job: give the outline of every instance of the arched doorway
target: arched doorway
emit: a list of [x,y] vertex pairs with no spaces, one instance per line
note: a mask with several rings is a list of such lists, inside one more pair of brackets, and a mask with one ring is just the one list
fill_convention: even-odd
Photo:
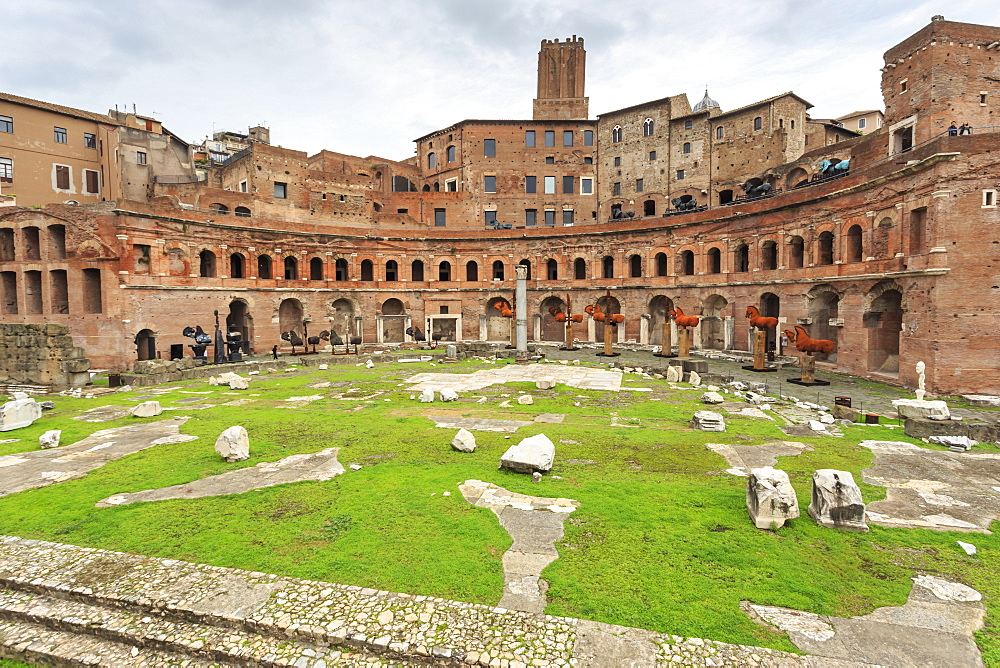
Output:
[[902,303],[902,294],[900,290],[893,288],[881,290],[875,289],[870,295],[879,295],[871,300],[871,304],[864,314],[864,325],[868,332],[868,370],[890,375],[899,375],[899,357],[903,310]]
[[279,316],[279,332],[283,335],[287,332],[294,332],[296,336],[288,339],[302,339],[303,331],[303,308],[301,302],[297,299],[285,299],[280,303],[278,312]]
[[139,361],[156,359],[157,355],[156,351],[155,336],[151,330],[147,329],[143,329],[135,336],[135,342],[137,349],[137,357]]
[[[828,286],[818,286],[809,291],[808,296],[810,300],[808,310],[812,323],[809,329],[809,336],[814,339],[821,339],[830,340],[837,344],[840,326],[831,325],[831,320],[836,321],[839,317],[839,307],[840,295]],[[835,363],[837,359],[836,347],[834,352],[829,354],[816,353],[815,357],[820,360],[827,360]]]
[[550,296],[542,301],[540,307],[541,321],[540,334],[539,339],[545,341],[565,341],[565,323],[556,321],[555,317],[549,312],[550,308],[555,307],[564,313],[566,312],[566,304],[562,299],[556,296]]
[[[671,299],[663,295],[657,295],[651,299],[649,303],[648,312],[650,316],[649,321],[649,343],[652,345],[663,345],[663,324],[667,321],[668,315],[668,311],[675,307]],[[665,351],[666,354],[671,351]]]
[[382,341],[389,343],[400,343],[405,341],[406,318],[405,307],[399,299],[391,298],[381,304],[382,322]]
[[511,305],[509,301],[501,297],[494,297],[487,302],[486,313],[486,318],[487,340],[494,341],[504,341],[510,339],[510,331],[513,324],[513,318],[506,318],[501,315],[501,309],[510,309]]
[[[759,311],[763,317],[773,317],[778,318],[780,315],[780,300],[778,296],[773,293],[768,292],[761,295],[759,305]],[[778,331],[781,327],[780,323],[779,326],[773,329],[768,329],[765,349],[770,357],[776,350],[776,344]]]
[[243,343],[242,350],[243,354],[252,354],[253,350],[253,320],[247,303],[239,298],[230,302],[229,307],[229,312],[226,318],[226,335],[230,332],[237,332],[241,335],[241,339]]
[[703,304],[701,320],[701,344],[703,348],[723,350],[727,349],[726,324],[723,312],[730,302],[724,297],[716,293],[706,298]]
[[350,300],[343,297],[332,302],[328,310],[328,318],[330,322],[330,331],[338,336],[331,336],[331,343],[339,337],[343,344],[349,344],[351,337],[355,335],[354,303]]
[[[621,313],[621,308],[620,303],[615,297],[606,295],[598,298],[597,303],[605,314],[611,315]],[[604,341],[604,322],[595,322],[595,340],[599,342]],[[624,324],[619,326],[624,327]]]

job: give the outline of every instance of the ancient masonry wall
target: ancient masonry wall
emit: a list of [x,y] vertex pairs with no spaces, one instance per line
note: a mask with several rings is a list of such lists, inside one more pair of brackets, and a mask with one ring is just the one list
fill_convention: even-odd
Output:
[[60,388],[84,386],[89,379],[90,360],[85,357],[83,349],[74,345],[67,326],[59,324],[0,324],[0,381],[48,385]]

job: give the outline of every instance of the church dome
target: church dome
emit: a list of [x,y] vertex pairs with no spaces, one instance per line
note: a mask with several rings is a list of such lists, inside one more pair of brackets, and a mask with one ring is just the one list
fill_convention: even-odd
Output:
[[699,112],[714,108],[720,108],[719,103],[710,97],[706,88],[704,98],[693,107],[693,112]]

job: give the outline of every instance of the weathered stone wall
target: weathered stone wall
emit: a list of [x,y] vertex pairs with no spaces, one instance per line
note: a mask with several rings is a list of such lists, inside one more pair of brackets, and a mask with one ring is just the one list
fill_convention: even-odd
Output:
[[83,348],[75,346],[66,326],[57,324],[33,325],[0,323],[0,382],[29,383],[52,386],[58,388],[85,386],[89,378],[90,360],[85,357]]

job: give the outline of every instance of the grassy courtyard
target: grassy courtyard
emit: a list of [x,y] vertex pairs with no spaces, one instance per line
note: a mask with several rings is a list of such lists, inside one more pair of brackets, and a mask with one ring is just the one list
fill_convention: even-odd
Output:
[[[501,555],[512,543],[491,512],[466,503],[456,485],[474,477],[524,494],[575,499],[582,505],[568,520],[559,558],[542,575],[550,583],[547,612],[696,637],[796,651],[787,638],[750,620],[739,608],[741,600],[840,616],[863,615],[880,606],[904,604],[915,573],[933,573],[968,584],[983,593],[989,614],[978,640],[987,664],[1000,664],[998,536],[876,527],[864,535],[821,528],[806,515],[812,471],[821,467],[851,471],[858,482],[874,455],[857,444],[864,439],[912,440],[887,427],[843,426],[844,437],[789,438],[778,429],[784,421],[727,415],[728,433],[704,433],[688,427],[691,413],[702,408],[699,389],[672,390],[666,382],[630,376],[625,385],[653,388],[653,392],[599,392],[563,386],[542,391],[529,384],[498,385],[464,395],[454,404],[413,402],[406,377],[425,371],[468,373],[485,365],[467,361],[456,365],[381,363],[371,370],[343,364],[323,371],[308,367],[255,377],[248,391],[236,393],[203,381],[177,382],[158,399],[164,407],[180,407],[151,420],[190,416],[180,431],[201,437],[191,442],[156,446],[108,464],[81,478],[0,498],[0,533],[495,605],[502,592]],[[235,495],[96,508],[94,503],[113,494],[163,487],[336,445],[341,463],[363,465],[329,481],[296,483]],[[815,449],[778,460],[797,490],[802,517],[773,532],[755,529],[745,514],[745,480],[726,473],[727,462],[704,444],[756,445],[778,440],[799,440]],[[102,429],[138,422],[138,417],[93,424],[70,419],[84,410],[106,404],[131,406],[147,387],[94,399],[55,398],[56,406],[33,426],[1,435],[21,441],[0,445],[0,456],[36,448],[41,432],[62,428],[64,445]],[[478,450],[468,455],[448,447],[453,431],[436,427],[426,414],[530,420],[541,412],[566,415],[563,424],[531,424],[514,435],[476,431]],[[542,481],[496,469],[500,456],[513,442],[543,432],[557,445],[555,468]],[[251,458],[232,465],[221,460],[212,447],[219,432],[238,423],[251,433]],[[497,407],[521,390],[534,395],[534,406]],[[860,483],[867,503],[884,497],[884,488]],[[295,408],[284,399],[318,394],[324,397]],[[176,400],[194,398],[216,406],[202,411]],[[969,558],[954,541],[974,542],[980,552]],[[242,407],[220,405],[235,399],[254,399]],[[335,386],[316,390],[307,385],[329,380]],[[348,390],[353,401],[333,396]]]

